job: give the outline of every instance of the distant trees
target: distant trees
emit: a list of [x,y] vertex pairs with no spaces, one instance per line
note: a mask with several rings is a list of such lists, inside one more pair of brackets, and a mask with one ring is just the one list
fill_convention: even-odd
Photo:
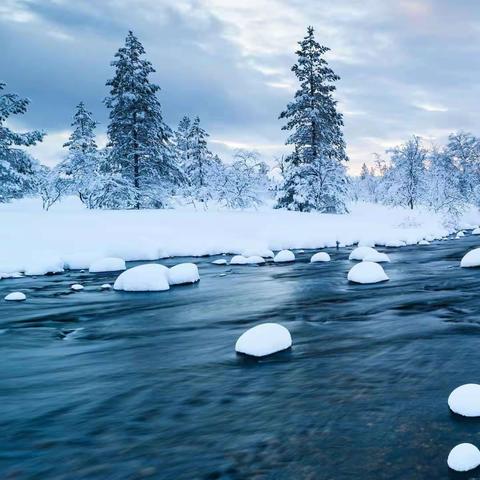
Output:
[[300,47],[297,53],[298,61],[292,68],[300,83],[294,99],[280,115],[280,119],[285,119],[286,123],[282,129],[292,131],[286,143],[294,146],[294,151],[284,160],[283,182],[279,189],[278,206],[292,210],[307,211],[313,210],[331,213],[342,213],[346,211],[347,178],[345,168],[347,158],[342,131],[343,121],[342,116],[337,110],[333,94],[335,90],[334,82],[340,79],[329,67],[323,56],[329,49],[321,45],[315,40],[313,27],[309,27],[305,38],[299,43]]
[[[25,114],[29,100],[12,93],[0,93],[0,202],[6,202],[12,199],[21,197],[27,193],[32,193],[35,185],[35,180],[38,169],[38,163],[32,157],[19,147],[26,147],[34,145],[38,142],[41,142],[45,134],[39,131],[34,131],[23,133],[16,133],[4,124],[11,115]],[[6,84],[0,82],[0,92],[4,90]]]

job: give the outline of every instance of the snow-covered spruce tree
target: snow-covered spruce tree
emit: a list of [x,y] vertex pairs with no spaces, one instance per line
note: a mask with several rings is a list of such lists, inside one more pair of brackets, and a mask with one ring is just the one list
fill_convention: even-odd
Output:
[[161,87],[150,82],[149,75],[155,71],[151,63],[143,58],[145,51],[143,46],[130,30],[126,38],[125,45],[118,50],[111,65],[115,68],[115,76],[106,83],[110,88],[110,94],[105,100],[106,106],[110,109],[108,130],[109,146],[109,163],[112,174],[120,175],[124,181],[129,183],[136,195],[132,203],[124,206],[131,208],[152,207],[164,207],[177,184],[181,182],[182,175],[176,164],[172,141],[172,132],[163,120],[160,104],[156,94]]
[[411,210],[425,199],[426,189],[426,165],[427,151],[422,145],[421,140],[418,136],[414,136],[404,144],[387,151],[391,154],[391,166],[385,174],[384,180],[387,184],[386,201],[393,205],[399,205],[408,206]]
[[286,158],[283,184],[280,188],[277,206],[293,210],[307,211],[316,210],[321,212],[342,213],[346,211],[345,202],[348,184],[345,169],[345,163],[348,159],[345,150],[345,144],[342,132],[343,118],[336,108],[337,103],[333,97],[335,89],[334,82],[340,79],[329,67],[323,56],[329,49],[321,45],[315,40],[313,27],[309,27],[306,37],[299,44],[301,48],[297,51],[298,61],[292,68],[300,83],[300,87],[294,99],[280,115],[280,119],[287,119],[283,129],[292,131],[286,142],[294,146],[294,152]]
[[175,150],[177,162],[180,168],[184,169],[188,161],[189,147],[189,138],[191,126],[192,122],[188,116],[184,116],[179,123],[178,127],[174,134],[174,138]]
[[369,169],[364,162],[361,169],[360,176],[352,181],[352,188],[355,200],[360,200],[368,202],[377,202],[377,179],[373,168]]
[[[25,133],[17,133],[8,128],[5,124],[6,121],[11,115],[22,114],[26,112],[30,100],[22,98],[12,93],[0,94],[0,203],[8,201],[15,198],[19,198],[28,193],[31,193],[33,188],[37,169],[37,162],[29,155],[19,147],[31,146],[42,140],[45,134],[39,131],[33,131]],[[0,92],[5,88],[5,84],[0,82]]]
[[466,201],[480,204],[480,193],[479,189],[480,183],[480,139],[467,132],[460,132],[449,135],[448,143],[446,149],[446,154],[451,157],[452,161],[458,168],[460,175],[460,190]]
[[444,150],[434,147],[428,155],[429,162],[429,166],[427,174],[427,204],[436,211],[445,213],[450,217],[456,218],[463,210],[465,206],[465,199],[461,191],[461,173],[453,161],[452,157]]
[[95,138],[95,130],[97,122],[93,120],[91,112],[86,109],[84,103],[82,101],[77,105],[72,124],[73,131],[68,140],[63,146],[68,148],[68,153],[65,159],[59,166],[59,173],[64,175],[70,181],[73,188],[78,194],[81,201],[89,208],[94,208],[91,198],[93,185],[96,181],[96,177],[98,173],[99,155]]

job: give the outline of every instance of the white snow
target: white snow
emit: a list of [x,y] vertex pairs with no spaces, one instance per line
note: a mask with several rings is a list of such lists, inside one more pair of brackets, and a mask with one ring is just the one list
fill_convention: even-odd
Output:
[[291,262],[295,261],[295,256],[293,252],[289,250],[282,250],[276,254],[274,258],[274,262],[276,263],[280,263]]
[[361,246],[356,248],[351,252],[349,256],[349,260],[355,260],[362,261],[365,257],[367,255],[373,255],[378,252],[373,248],[369,246]]
[[46,256],[40,258],[34,259],[29,262],[28,266],[25,270],[24,274],[30,276],[41,275],[45,275],[51,273],[60,273],[64,271],[64,264],[62,259],[56,256]]
[[420,246],[426,245],[430,245],[430,242],[426,240],[422,240],[418,242],[418,245],[422,245]]
[[461,261],[460,266],[463,267],[476,267],[480,266],[480,248],[475,248],[464,255]]
[[331,260],[330,256],[328,253],[324,252],[317,252],[311,257],[310,261],[311,263],[322,262],[327,262]]
[[457,233],[456,237],[457,239],[461,238],[465,236],[465,233],[462,231],[461,231]]
[[242,255],[236,255],[230,260],[230,264],[233,265],[243,265],[247,264],[247,257],[246,257]]
[[269,355],[289,348],[292,344],[292,339],[289,330],[282,325],[275,323],[264,323],[251,328],[242,334],[238,339],[235,345],[235,351],[257,357]]
[[475,228],[471,233],[475,235],[480,235],[480,228]]
[[374,263],[390,262],[390,258],[387,254],[376,251],[374,252],[368,253],[364,256],[363,261],[376,262]]
[[479,466],[480,464],[480,452],[478,448],[472,444],[468,443],[463,443],[454,447],[450,452],[448,456],[447,463],[450,468],[456,471],[463,472],[471,470]]
[[217,259],[212,262],[212,264],[217,265],[227,265],[227,260],[225,259]]
[[265,263],[265,259],[262,257],[257,255],[253,255],[246,258],[246,263],[249,264],[263,264]]
[[92,273],[122,271],[126,269],[125,261],[123,259],[115,257],[106,257],[92,263],[89,268],[89,272]]
[[107,283],[108,284],[103,284],[99,287],[103,290],[110,289],[113,287],[111,285]]
[[26,300],[26,296],[24,293],[20,292],[12,292],[4,297],[4,300],[9,301],[21,301]]
[[384,271],[381,265],[377,263],[366,261],[362,261],[351,268],[348,274],[348,280],[352,282],[363,284],[368,284],[381,282],[389,280],[389,278]]
[[183,263],[175,265],[168,270],[168,280],[170,285],[176,285],[183,284],[194,283],[200,280],[200,277],[197,265],[193,263]]
[[84,286],[80,284],[72,284],[70,288],[75,291],[79,291],[84,289]]
[[480,385],[476,384],[465,384],[458,387],[452,391],[448,398],[448,405],[453,412],[466,417],[476,417],[480,416]]
[[159,291],[168,290],[170,287],[168,279],[168,275],[169,269],[163,265],[155,264],[145,264],[128,269],[119,275],[114,284],[114,290],[135,291]]
[[401,240],[391,240],[385,243],[386,248],[387,247],[401,247],[406,246],[406,242]]
[[[226,252],[253,254],[267,258],[268,251],[311,249],[318,250],[342,245],[351,246],[358,242],[379,245],[396,245],[415,244],[426,238],[438,239],[454,233],[453,228],[444,227],[442,215],[420,208],[412,212],[408,209],[365,203],[349,204],[350,213],[342,215],[297,212],[272,209],[266,206],[259,209],[238,211],[213,209],[197,211],[189,207],[181,207],[174,209],[118,210],[88,210],[76,198],[68,197],[46,212],[41,210],[41,200],[28,198],[0,205],[1,230],[0,241],[0,273],[23,272],[42,258],[60,257],[68,269],[87,269],[94,261],[107,257],[118,257],[128,261],[146,261],[164,257],[216,255]],[[480,211],[473,208],[464,212],[455,231],[480,223]]]
[[246,257],[254,257],[273,258],[274,256],[274,252],[266,247],[253,247],[245,250],[241,252],[242,255]]

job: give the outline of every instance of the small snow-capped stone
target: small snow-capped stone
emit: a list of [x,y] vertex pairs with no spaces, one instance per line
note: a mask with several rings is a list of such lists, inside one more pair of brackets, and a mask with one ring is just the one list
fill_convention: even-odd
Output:
[[227,265],[227,260],[225,259],[217,259],[212,262],[212,264],[217,265]]
[[390,262],[390,258],[387,254],[376,251],[375,252],[369,253],[368,253],[364,256],[363,261],[375,262],[376,263]]
[[463,231],[459,231],[456,235],[456,239],[457,239],[461,238],[465,236],[465,233]]
[[30,276],[42,275],[60,273],[64,271],[64,265],[63,260],[59,257],[41,257],[43,258],[36,259],[29,262],[25,271],[25,275]]
[[75,291],[79,291],[84,289],[84,286],[80,284],[72,284],[70,288]]
[[163,265],[157,264],[145,264],[128,269],[119,275],[116,280],[113,287],[115,290],[134,291],[162,291],[170,289],[168,278],[169,269]]
[[349,260],[356,260],[360,261],[364,260],[365,256],[368,255],[373,255],[378,252],[373,248],[369,246],[361,246],[356,248],[351,252],[349,256]]
[[182,263],[176,265],[172,267],[168,270],[168,280],[170,285],[176,285],[194,283],[199,281],[200,277],[197,265],[193,263]]
[[328,253],[324,252],[317,252],[311,257],[310,261],[311,263],[322,262],[327,262],[331,260],[330,256]]
[[348,274],[348,280],[355,283],[366,284],[376,283],[385,281],[389,280],[389,278],[384,271],[381,265],[377,263],[366,261],[362,261],[351,268]]
[[254,247],[252,248],[246,249],[246,250],[242,252],[242,256],[247,257],[256,257],[271,258],[275,257],[273,251],[265,247]]
[[430,242],[426,240],[422,240],[418,242],[418,245],[430,245]]
[[457,471],[462,472],[468,471],[474,469],[480,465],[480,452],[478,448],[474,445],[469,443],[463,443],[454,447],[450,452],[448,456],[447,463],[449,467],[453,470]]
[[402,247],[406,246],[406,242],[399,240],[391,240],[387,242],[386,242],[385,246],[388,247]]
[[242,334],[238,339],[235,345],[236,352],[258,357],[266,356],[286,349],[292,346],[292,339],[289,330],[282,325],[275,323],[264,323],[251,328]]
[[293,252],[289,250],[282,250],[276,254],[274,258],[274,262],[277,263],[282,263],[291,262],[295,261],[295,256]]
[[263,257],[256,255],[251,256],[247,257],[246,262],[246,264],[263,264],[265,263],[265,259]]
[[99,287],[103,290],[110,289],[113,287],[111,285],[107,283],[108,284],[103,284]]
[[245,257],[242,255],[236,255],[230,260],[230,264],[233,265],[245,265],[247,262],[247,257]]
[[122,271],[126,269],[125,261],[121,258],[113,257],[105,257],[94,262],[90,265],[89,270],[90,273],[111,272],[118,271]]
[[476,384],[464,384],[454,389],[448,397],[448,405],[453,412],[466,417],[476,417],[480,416],[480,385]]
[[480,228],[475,228],[472,232],[473,235],[480,235]]
[[480,266],[480,248],[476,248],[472,250],[465,254],[461,261],[460,266],[465,268],[466,267],[476,267]]
[[4,299],[4,300],[9,301],[21,301],[26,300],[26,296],[24,293],[20,292],[11,292],[11,293],[5,296]]

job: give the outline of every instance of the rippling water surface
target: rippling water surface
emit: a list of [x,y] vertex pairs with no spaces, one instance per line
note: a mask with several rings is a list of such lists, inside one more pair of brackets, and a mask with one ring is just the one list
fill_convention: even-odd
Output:
[[[449,412],[446,401],[451,390],[462,383],[480,382],[480,269],[459,269],[460,257],[480,239],[470,236],[460,240],[434,243],[430,246],[386,250],[393,261],[385,267],[391,282],[369,286],[349,285],[345,278],[351,263],[346,249],[331,250],[332,263],[308,264],[312,251],[297,255],[297,263],[285,265],[219,267],[210,264],[213,258],[197,259],[202,279],[198,285],[172,288],[168,293],[130,293],[99,290],[101,284],[114,281],[116,275],[72,272],[61,275],[0,281],[0,298],[14,290],[23,290],[29,298],[22,303],[0,301],[0,479],[173,479],[289,480],[304,479],[405,479],[479,478],[480,472],[459,476],[448,471],[445,458],[456,443],[471,442],[480,446],[480,420],[463,420]],[[259,362],[235,355],[234,342],[245,329],[267,320],[281,323],[291,330],[294,348]],[[68,287],[79,281],[86,289],[73,293]],[[162,262],[170,266],[179,259]]]

